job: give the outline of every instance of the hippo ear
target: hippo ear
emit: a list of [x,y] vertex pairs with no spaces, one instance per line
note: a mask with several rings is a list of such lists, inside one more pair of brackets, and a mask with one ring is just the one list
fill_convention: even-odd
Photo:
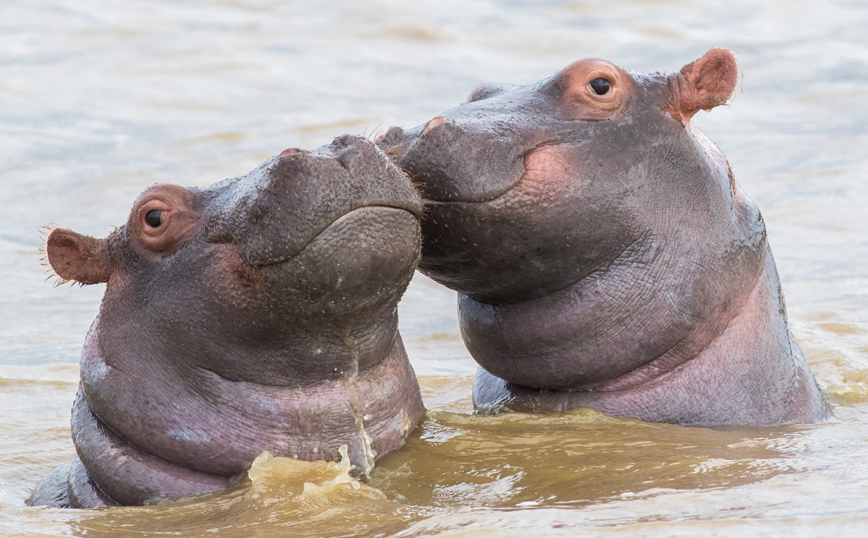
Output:
[[48,262],[52,269],[62,282],[75,281],[83,285],[107,282],[111,273],[111,266],[107,246],[107,241],[76,233],[70,230],[57,228],[51,231],[45,242],[45,249]]
[[701,109],[707,111],[728,101],[736,86],[738,79],[738,69],[736,61],[731,52],[725,49],[713,48],[697,60],[684,66],[680,72],[671,76],[674,102],[671,111],[686,123]]

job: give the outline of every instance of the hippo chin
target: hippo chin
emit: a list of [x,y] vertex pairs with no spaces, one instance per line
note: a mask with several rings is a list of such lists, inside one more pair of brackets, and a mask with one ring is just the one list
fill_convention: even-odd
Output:
[[379,142],[422,189],[425,200],[421,272],[459,292],[459,321],[467,348],[481,367],[474,383],[474,402],[480,412],[501,410],[554,411],[589,406],[613,415],[686,425],[771,425],[824,420],[830,413],[789,327],[778,277],[759,210],[736,183],[724,154],[690,122],[695,113],[726,103],[737,83],[737,65],[730,51],[714,49],[673,75],[630,73],[603,59],[578,60],[550,78],[528,86],[485,85],[476,89],[465,103],[414,129],[391,128]]
[[106,505],[139,505],[150,499],[193,495],[222,489],[262,451],[305,460],[338,460],[340,445],[347,445],[351,463],[360,473],[369,470],[375,458],[401,446],[424,412],[419,388],[397,330],[397,305],[419,260],[421,201],[410,180],[369,140],[345,135],[314,151],[286,150],[247,175],[200,189],[158,184],[146,190],[135,203],[127,223],[102,240],[55,228],[46,242],[48,260],[59,278],[86,284],[108,282],[100,311],[90,330],[82,351],[80,388],[72,411],[72,434],[78,458],[54,470],[37,487],[28,504],[88,508]]

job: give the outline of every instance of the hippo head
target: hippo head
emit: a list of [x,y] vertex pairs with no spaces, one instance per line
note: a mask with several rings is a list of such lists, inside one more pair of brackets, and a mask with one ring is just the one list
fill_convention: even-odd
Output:
[[247,175],[203,188],[156,185],[144,191],[135,202],[127,223],[103,240],[86,237],[64,229],[55,229],[46,240],[48,260],[60,278],[87,284],[108,282],[99,320],[99,346],[105,360],[122,368],[130,361],[154,360],[176,369],[205,368],[227,379],[275,385],[297,386],[343,377],[382,359],[394,345],[397,318],[395,306],[411,278],[418,256],[417,226],[422,204],[409,181],[367,140],[347,136],[314,151],[286,150]]
[[[713,49],[675,74],[632,74],[605,60],[587,59],[575,62],[548,79],[526,86],[484,85],[473,91],[468,101],[409,131],[392,128],[379,141],[416,182],[425,198],[421,271],[458,292],[460,328],[469,351],[481,367],[473,390],[477,406],[509,401],[512,409],[552,410],[591,405],[616,415],[687,424],[771,424],[785,420],[794,384],[814,388],[796,408],[812,420],[821,415],[821,400],[803,359],[794,360],[795,348],[788,332],[776,273],[757,206],[737,187],[724,155],[690,121],[696,112],[726,103],[737,84],[737,64],[729,50]],[[732,385],[728,400],[710,398],[702,385],[711,379],[721,387]]]
[[[527,86],[483,85],[473,91],[467,102],[411,130],[390,129],[380,142],[412,177],[425,196],[426,218],[423,223],[423,257],[419,270],[438,281],[470,297],[489,303],[507,303],[543,296],[617,263],[632,263],[631,253],[639,253],[655,236],[697,233],[713,224],[708,211],[720,213],[734,203],[734,188],[724,156],[689,121],[699,109],[710,109],[727,101],[737,82],[737,66],[730,52],[716,49],[672,75],[630,73],[603,59],[579,60],[548,79]],[[728,230],[710,231],[729,240]]]
[[[46,241],[47,259],[60,279],[87,284],[108,283],[99,313],[82,352],[81,392],[73,414],[73,436],[82,462],[101,491],[120,504],[137,504],[152,496],[202,493],[190,484],[187,471],[226,478],[239,471],[261,451],[307,459],[339,459],[339,445],[348,445],[352,463],[365,470],[376,456],[398,447],[422,414],[421,398],[397,331],[397,302],[408,285],[419,258],[421,200],[409,180],[370,140],[346,135],[314,151],[286,150],[249,174],[199,189],[157,184],[138,196],[126,224],[101,240],[63,229],[53,229]],[[142,463],[132,471],[118,468],[120,458],[101,457],[121,450],[110,433],[135,446]],[[149,466],[153,455],[172,466],[161,485]],[[97,431],[90,425],[94,418],[111,428]]]
[[484,85],[474,90],[468,101],[409,131],[392,128],[379,141],[416,182],[425,198],[421,271],[459,293],[459,323],[468,350],[481,367],[474,383],[474,402],[481,411],[503,409],[551,411],[590,406],[611,414],[653,421],[695,425],[740,424],[764,425],[821,420],[828,412],[816,383],[787,326],[783,298],[759,210],[735,182],[725,156],[690,122],[695,113],[726,103],[739,79],[736,62],[729,50],[713,49],[675,74],[632,74],[605,60],[579,60],[548,79],[526,86]]

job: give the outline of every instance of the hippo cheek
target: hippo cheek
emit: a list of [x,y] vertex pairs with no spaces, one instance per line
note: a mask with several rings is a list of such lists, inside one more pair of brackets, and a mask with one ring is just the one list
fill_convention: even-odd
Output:
[[527,171],[517,185],[495,200],[479,203],[426,201],[426,214],[423,223],[423,257],[419,270],[445,285],[476,298],[484,297],[496,302],[534,296],[562,288],[606,262],[608,234],[617,232],[630,221],[617,219],[608,226],[599,226],[610,207],[600,199],[607,187],[585,170],[577,168],[579,145],[547,144],[533,151],[524,160]]
[[537,148],[524,158],[526,171],[522,179],[520,189],[522,201],[527,210],[546,211],[547,207],[559,204],[567,189],[574,190],[581,187],[585,175],[575,169],[574,160],[570,154],[575,146],[565,146],[550,144],[545,144]]
[[[538,227],[546,221],[559,220],[560,209],[568,195],[566,191],[571,189],[577,182],[567,155],[550,145],[533,152],[524,159],[525,172],[519,182],[499,197],[483,202],[449,201],[426,200],[426,217],[423,224],[423,251],[427,265],[434,259],[445,258],[450,263],[465,263],[501,266],[509,256],[510,246],[521,247],[522,251],[526,250],[522,244],[532,238],[524,236],[523,232]],[[488,247],[492,247],[492,251],[487,253]]]

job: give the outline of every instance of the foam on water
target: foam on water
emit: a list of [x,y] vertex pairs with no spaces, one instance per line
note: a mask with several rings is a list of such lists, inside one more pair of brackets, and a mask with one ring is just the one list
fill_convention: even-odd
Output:
[[[338,528],[353,535],[352,528],[369,525],[373,522],[387,527],[398,506],[378,490],[361,483],[350,475],[351,466],[346,445],[340,448],[341,462],[309,462],[273,456],[266,452],[257,457],[246,474],[238,479],[236,485],[227,491],[133,508],[129,507],[85,512],[72,526],[75,532],[93,536],[116,536],[119,528],[137,534],[234,537],[257,536],[316,536],[329,535]],[[392,518],[392,524],[400,521]]]

